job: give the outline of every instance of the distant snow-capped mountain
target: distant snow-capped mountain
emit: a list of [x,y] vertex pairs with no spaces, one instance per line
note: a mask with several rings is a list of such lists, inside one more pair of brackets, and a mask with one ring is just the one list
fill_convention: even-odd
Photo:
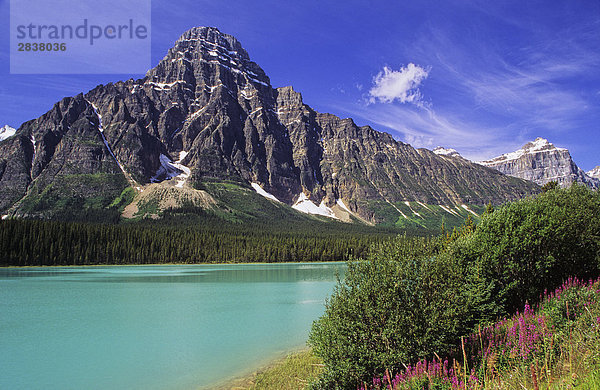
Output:
[[596,178],[591,177],[578,167],[572,159],[568,149],[557,147],[544,138],[536,138],[535,140],[526,144],[519,150],[496,157],[490,160],[478,162],[479,164],[496,169],[505,174],[516,177],[532,181],[539,185],[543,185],[552,181],[556,181],[561,187],[567,187],[576,182],[582,183],[594,188],[600,188],[600,181]]
[[454,149],[450,148],[446,148],[439,146],[432,150],[435,154],[444,156],[455,157],[463,157]]
[[600,179],[600,166],[596,166],[595,168],[585,173],[589,176],[593,178]]
[[17,130],[7,125],[6,125],[0,128],[0,141],[2,141],[14,135],[16,131]]

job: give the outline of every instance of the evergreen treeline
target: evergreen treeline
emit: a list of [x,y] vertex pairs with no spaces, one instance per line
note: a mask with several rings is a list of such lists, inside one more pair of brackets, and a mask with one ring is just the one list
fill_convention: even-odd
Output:
[[297,226],[286,226],[279,222],[268,224],[242,224],[226,223],[221,220],[201,218],[183,222],[178,218],[119,225],[64,222],[37,220],[5,220],[0,222],[0,265],[33,266],[62,265],[123,264],[241,262],[274,262],[341,261],[365,255],[372,244],[384,241],[396,235],[396,231],[349,224],[316,223]]

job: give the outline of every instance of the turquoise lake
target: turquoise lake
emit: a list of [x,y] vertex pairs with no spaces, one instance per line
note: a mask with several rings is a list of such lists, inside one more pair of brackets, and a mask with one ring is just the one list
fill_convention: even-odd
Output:
[[324,312],[324,301],[332,293],[337,273],[344,273],[345,263],[304,263],[293,264],[124,266],[110,267],[20,268],[0,269],[0,389],[196,389],[210,386],[226,379],[246,374],[291,350],[305,346],[312,322]]

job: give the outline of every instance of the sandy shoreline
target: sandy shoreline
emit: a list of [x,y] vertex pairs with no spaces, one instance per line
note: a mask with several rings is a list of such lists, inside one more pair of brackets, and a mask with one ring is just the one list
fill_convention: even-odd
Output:
[[197,388],[196,390],[245,390],[249,389],[254,385],[256,377],[258,374],[276,366],[284,362],[288,356],[300,353],[308,350],[308,347],[304,346],[305,347],[300,347],[284,352],[279,353],[270,359],[266,359],[259,367],[252,370],[249,370],[245,373],[228,378],[222,380],[210,385]]

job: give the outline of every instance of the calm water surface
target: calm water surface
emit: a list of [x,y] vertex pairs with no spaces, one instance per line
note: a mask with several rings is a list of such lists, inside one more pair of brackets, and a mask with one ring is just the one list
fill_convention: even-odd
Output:
[[0,389],[193,389],[209,386],[226,378],[244,374],[286,351],[305,345],[311,323],[324,312],[324,299],[333,291],[337,272],[343,273],[346,265],[329,263],[300,264],[200,265],[0,269]]

